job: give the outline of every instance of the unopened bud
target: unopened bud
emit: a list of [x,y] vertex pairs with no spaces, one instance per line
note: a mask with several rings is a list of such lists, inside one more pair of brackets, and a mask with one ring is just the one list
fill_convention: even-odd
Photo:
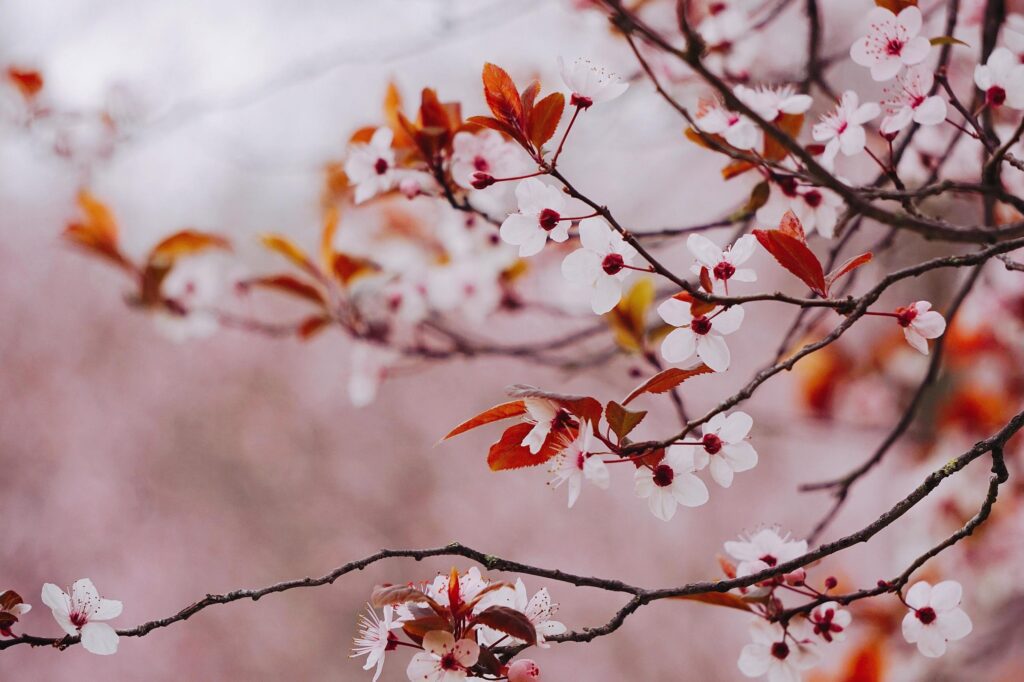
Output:
[[523,659],[513,662],[508,669],[508,682],[536,682],[540,680],[540,669],[534,661],[529,659]]
[[494,176],[481,172],[475,172],[472,177],[471,184],[475,189],[484,189],[496,183]]
[[785,574],[784,578],[787,585],[794,586],[801,586],[805,584],[806,576],[806,570],[803,568],[799,568],[792,572]]
[[825,581],[825,588],[828,590],[834,589],[838,584],[838,580],[833,576],[829,576]]

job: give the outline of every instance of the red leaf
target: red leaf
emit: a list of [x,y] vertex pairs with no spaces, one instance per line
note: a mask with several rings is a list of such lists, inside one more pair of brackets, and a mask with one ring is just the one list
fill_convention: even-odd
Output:
[[827,296],[827,286],[821,265],[814,253],[808,248],[805,242],[781,230],[754,230],[754,234],[763,247],[768,250],[780,265],[796,276],[815,292],[822,296]]
[[603,412],[602,404],[594,398],[567,394],[548,392],[532,386],[524,385],[511,385],[508,390],[510,396],[517,398],[543,398],[557,403],[571,413],[581,419],[591,422],[595,427],[600,419]]
[[844,263],[827,275],[826,280],[826,286],[829,290],[836,280],[863,265],[871,261],[873,256],[871,252],[867,252],[854,257]]
[[526,413],[525,403],[521,400],[516,400],[492,407],[457,426],[440,440],[443,441],[483,425],[521,415]]
[[523,105],[513,80],[502,68],[490,63],[486,63],[483,68],[482,77],[486,102],[495,117],[515,129],[521,131],[525,130],[525,121]]
[[688,369],[670,368],[656,374],[631,392],[623,402],[623,406],[636,398],[646,393],[660,394],[672,389],[692,377],[713,372],[707,365],[702,364]]
[[672,597],[672,599],[689,600],[746,611],[752,610],[748,602],[738,595],[730,593],[709,592],[709,593]]
[[38,71],[25,69],[21,69],[17,67],[12,66],[7,68],[7,78],[19,91],[25,99],[30,100],[34,98],[42,88],[44,83],[42,75]]
[[[533,424],[527,423],[521,423],[509,427],[503,434],[500,440],[491,446],[488,455],[488,463],[491,470],[496,471],[508,470],[535,466],[543,464],[559,453],[561,449],[558,443],[561,436],[553,431],[549,435],[543,446],[537,454],[531,453],[528,447],[521,445],[522,441],[533,428]],[[575,435],[570,432],[570,436]]]
[[304,341],[308,340],[326,328],[332,321],[330,317],[319,315],[309,317],[303,321],[297,330],[297,334],[300,339]]
[[627,410],[621,405],[611,400],[607,405],[605,411],[605,417],[610,428],[618,437],[620,441],[624,438],[643,420],[647,413],[646,411],[631,411]]
[[691,314],[695,317],[708,314],[716,308],[717,304],[704,301],[696,298],[687,292],[683,291],[674,295],[673,298],[690,304],[691,310]]
[[529,618],[522,612],[509,607],[501,606],[490,606],[474,617],[474,623],[492,628],[531,645],[536,643],[536,630]]
[[538,102],[532,109],[528,121],[528,138],[538,150],[554,135],[563,113],[565,103],[564,94],[556,92],[548,95]]

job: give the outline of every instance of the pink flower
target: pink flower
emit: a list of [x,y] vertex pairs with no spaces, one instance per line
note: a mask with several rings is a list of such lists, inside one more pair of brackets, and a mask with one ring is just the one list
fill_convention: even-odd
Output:
[[789,534],[780,535],[778,528],[763,528],[751,536],[739,541],[729,541],[724,544],[725,551],[740,562],[737,566],[737,575],[741,577],[754,574],[801,556],[807,552],[807,542],[790,540]]
[[760,86],[753,88],[738,85],[734,91],[740,99],[746,103],[766,121],[773,122],[784,114],[803,114],[811,107],[813,100],[809,95],[797,93],[796,89],[791,85],[775,86]]
[[725,309],[721,309],[709,315],[692,316],[690,303],[671,297],[658,307],[658,312],[664,321],[678,328],[669,333],[662,343],[661,351],[664,358],[668,363],[677,364],[686,361],[695,353],[709,367],[718,373],[727,370],[730,363],[730,352],[724,337],[738,330],[744,317],[743,308],[738,305]]
[[568,507],[572,507],[578,499],[584,479],[601,489],[607,489],[610,484],[610,475],[607,466],[600,456],[593,455],[597,450],[597,444],[589,423],[584,421],[580,427],[579,435],[555,459],[550,472],[555,476],[552,482],[553,488],[568,483]]
[[845,156],[853,156],[863,151],[866,144],[866,135],[863,125],[878,116],[881,107],[876,103],[859,104],[859,98],[856,92],[849,90],[844,92],[835,110],[831,113],[824,116],[812,129],[812,136],[817,141],[827,143],[821,161],[829,168],[840,150]]
[[532,454],[539,453],[552,430],[560,430],[569,425],[575,425],[576,421],[569,412],[553,401],[542,398],[525,398],[524,403],[527,410],[524,421],[535,424],[520,444],[529,448]]
[[585,109],[596,103],[603,103],[619,97],[628,89],[628,83],[624,82],[619,76],[583,58],[576,58],[571,64],[567,64],[560,56],[558,60],[561,75],[564,83],[571,91],[570,105]]
[[468,668],[476,664],[479,657],[479,646],[473,641],[466,639],[456,640],[451,633],[444,631],[430,631],[423,639],[424,651],[414,655],[407,668],[407,677],[412,682],[455,682],[466,678]]
[[853,61],[862,66],[870,68],[872,77],[875,81],[885,81],[894,77],[904,65],[916,65],[926,58],[931,46],[928,39],[919,35],[922,23],[922,13],[916,6],[908,6],[897,16],[887,9],[879,7],[872,9],[868,15],[870,26],[868,34],[855,42],[851,47],[850,54]]
[[394,187],[398,179],[395,172],[395,154],[392,148],[393,134],[391,128],[381,127],[376,130],[368,144],[354,144],[350,149],[344,167],[345,172],[350,182],[356,186],[355,202],[359,204],[377,195],[390,190]]
[[985,65],[979,65],[975,68],[974,77],[975,83],[985,94],[987,105],[995,107],[1005,105],[1018,110],[1024,109],[1024,64],[1007,48],[999,47],[992,52]]
[[623,281],[629,275],[629,267],[637,254],[636,249],[625,241],[620,234],[614,232],[602,218],[595,217],[579,221],[579,231],[581,248],[567,255],[562,264],[562,273],[568,282],[592,289],[591,298],[592,309],[595,314],[606,314],[620,302]]
[[499,178],[513,176],[521,172],[524,167],[522,153],[518,146],[505,140],[497,131],[486,130],[475,134],[464,132],[457,133],[454,138],[451,165],[451,174],[454,181],[460,186],[466,189],[472,189],[475,174],[480,173]]
[[838,220],[839,210],[843,203],[842,198],[832,190],[814,186],[806,187],[799,186],[794,178],[788,177],[771,184],[771,189],[768,201],[757,212],[756,216],[758,221],[769,224],[779,224],[786,211],[792,211],[800,220],[807,235],[816,231],[824,237],[830,238],[834,236],[834,231]]
[[816,665],[821,658],[812,645],[790,634],[778,623],[772,623],[757,617],[750,625],[750,635],[753,643],[745,645],[738,661],[738,666],[742,674],[750,678],[766,676],[769,682],[799,682],[802,678],[802,672]]
[[634,482],[635,493],[640,498],[647,499],[651,512],[658,518],[666,522],[672,519],[679,504],[689,507],[696,507],[705,504],[709,498],[707,487],[702,480],[693,474],[694,468],[692,453],[682,450],[669,450],[658,465],[641,467],[636,470]]
[[[726,108],[720,101],[703,101],[698,108],[695,119],[696,127],[705,133],[722,136],[728,144],[737,149],[744,150],[758,149],[762,146],[763,134],[761,129],[750,119]],[[753,106],[753,90],[738,85],[733,92],[749,106]]]
[[[702,444],[693,455],[697,470],[701,470],[710,465],[711,477],[723,488],[730,487],[735,473],[746,471],[755,467],[758,461],[757,452],[746,440],[754,421],[747,413],[737,411],[727,416],[723,412],[716,415],[704,426],[701,440]],[[670,449],[684,447],[680,445],[673,445]]]
[[817,606],[811,611],[810,620],[814,633],[827,642],[840,641],[845,640],[845,631],[849,626],[852,620],[851,614],[841,608],[837,602],[831,601]]
[[698,234],[691,234],[687,240],[687,248],[696,260],[692,270],[699,275],[702,268],[706,268],[714,281],[722,281],[727,288],[729,281],[752,282],[758,278],[753,269],[736,267],[747,261],[753,254],[756,247],[756,238],[751,235],[743,235],[731,246],[723,250],[708,238]]
[[362,669],[367,670],[377,667],[372,682],[377,682],[381,674],[384,663],[385,656],[394,637],[390,630],[401,627],[401,623],[393,619],[394,609],[391,605],[385,606],[383,610],[383,618],[379,618],[371,606],[367,604],[367,613],[360,616],[358,627],[359,631],[354,641],[352,658],[363,656],[368,657]]
[[928,96],[935,78],[929,70],[919,67],[915,67],[900,75],[896,82],[896,87],[892,89],[886,88],[887,99],[883,100],[882,104],[887,114],[881,123],[880,129],[883,134],[891,134],[901,130],[912,122],[922,125],[936,125],[944,122],[947,114],[947,101],[939,95]]
[[545,245],[549,237],[556,242],[565,242],[568,238],[571,221],[563,218],[569,202],[565,194],[557,188],[546,184],[535,178],[530,178],[519,183],[515,190],[519,211],[508,216],[501,225],[499,232],[502,239],[510,244],[519,246],[519,257],[527,257],[539,253]]
[[907,643],[916,644],[921,654],[930,658],[936,658],[945,654],[947,642],[961,639],[969,634],[973,628],[971,620],[959,606],[962,594],[962,587],[957,581],[942,581],[934,586],[926,581],[919,581],[908,590],[905,601],[910,610],[903,619],[902,631]]
[[898,308],[895,312],[898,323],[903,329],[904,335],[908,343],[914,348],[925,355],[929,354],[927,340],[940,337],[945,331],[946,323],[941,314],[931,310],[931,304],[927,301],[917,301],[909,306]]
[[110,655],[116,653],[120,636],[109,624],[102,622],[118,617],[122,611],[122,602],[101,598],[91,580],[87,578],[76,580],[72,586],[70,596],[56,585],[49,583],[44,584],[41,596],[43,603],[50,608],[57,623],[70,636],[80,636],[83,647],[89,652],[100,655]]
[[540,669],[534,661],[529,659],[520,659],[510,664],[508,670],[508,682],[537,682],[541,679],[540,674]]

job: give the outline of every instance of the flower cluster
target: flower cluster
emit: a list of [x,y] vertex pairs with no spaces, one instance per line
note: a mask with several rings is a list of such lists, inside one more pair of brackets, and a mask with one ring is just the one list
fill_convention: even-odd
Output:
[[[69,638],[77,636],[85,649],[93,654],[108,655],[116,653],[119,642],[119,633],[106,622],[119,616],[123,609],[120,601],[106,599],[101,597],[90,579],[84,578],[74,582],[69,593],[52,583],[43,584],[40,600],[51,609],[54,620]],[[13,626],[32,609],[30,604],[24,603],[16,592],[9,590],[0,595],[0,637],[14,637]]]

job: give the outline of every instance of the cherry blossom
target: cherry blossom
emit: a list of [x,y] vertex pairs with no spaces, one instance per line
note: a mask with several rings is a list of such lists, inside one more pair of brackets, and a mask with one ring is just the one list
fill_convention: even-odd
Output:
[[535,454],[539,453],[552,429],[559,431],[570,425],[576,425],[576,421],[569,412],[553,401],[541,398],[525,398],[524,403],[527,410],[526,421],[534,423],[534,427],[524,438],[521,444],[528,447],[531,453]]
[[985,100],[987,105],[994,107],[1005,105],[1013,109],[1024,110],[1024,66],[1018,57],[1005,47],[999,47],[992,51],[985,65],[977,64],[974,74],[974,81],[978,88],[985,92]]
[[508,682],[537,682],[541,679],[539,666],[532,659],[519,659],[510,664],[508,670]]
[[746,676],[752,678],[766,676],[769,682],[799,682],[802,678],[802,672],[816,665],[821,658],[813,646],[794,637],[778,623],[771,623],[759,617],[751,623],[749,631],[753,641],[742,649],[738,664],[740,671]]
[[629,274],[629,267],[637,254],[636,249],[625,241],[621,235],[611,229],[603,218],[594,217],[580,221],[579,228],[581,248],[567,255],[562,264],[562,274],[571,283],[592,289],[591,303],[594,314],[605,314],[614,308],[621,298],[622,282]]
[[1007,47],[1020,58],[1024,53],[1024,15],[1015,13],[1013,14],[1008,14],[1003,28],[1003,38]]
[[879,115],[880,109],[879,104],[871,102],[860,104],[859,98],[856,92],[849,90],[844,92],[834,111],[822,117],[812,130],[812,136],[816,141],[827,143],[821,160],[829,168],[840,151],[846,156],[853,156],[863,151],[866,144],[866,135],[863,125]]
[[841,608],[837,602],[831,601],[819,605],[810,612],[810,620],[813,632],[826,642],[841,641],[845,640],[845,631],[849,626],[852,620],[851,613]]
[[894,312],[898,323],[902,328],[905,338],[910,345],[924,355],[929,355],[929,350],[927,340],[941,337],[945,330],[946,322],[942,315],[936,311],[932,311],[930,301],[918,301],[908,306],[899,308]]
[[373,403],[376,398],[380,386],[386,377],[390,368],[394,365],[398,358],[398,354],[390,348],[369,343],[354,343],[351,355],[351,370],[348,382],[348,392],[350,401],[354,407],[364,407]]
[[70,595],[54,584],[48,583],[43,585],[41,596],[43,603],[51,609],[55,620],[68,635],[81,637],[81,643],[87,651],[100,655],[109,655],[117,652],[119,637],[114,628],[104,622],[120,615],[122,611],[122,602],[101,598],[91,580],[87,578],[76,580],[72,586]]
[[637,496],[648,501],[650,509],[654,516],[664,521],[668,521],[672,519],[679,504],[689,507],[696,507],[705,504],[709,498],[707,487],[693,472],[695,468],[692,453],[685,450],[669,450],[658,464],[651,466],[642,466],[635,471],[634,488]]
[[754,88],[738,85],[734,91],[740,99],[746,103],[765,120],[771,122],[775,121],[784,114],[796,115],[805,113],[813,103],[813,99],[808,95],[798,93],[793,85],[773,86],[759,86]]
[[771,184],[769,199],[756,213],[757,221],[768,224],[779,224],[786,211],[792,211],[800,220],[806,234],[817,232],[824,237],[832,238],[843,201],[841,197],[833,191],[822,187],[800,187],[792,176],[788,176]]
[[214,307],[230,289],[231,273],[222,258],[212,254],[192,257],[179,261],[161,284],[161,294],[170,302],[169,306],[154,309],[153,321],[157,330],[165,337],[177,343],[209,337],[219,330],[220,324]]
[[[488,586],[489,581],[484,578],[477,567],[471,567],[468,571],[459,576],[459,596],[464,603],[472,601],[478,594]],[[445,606],[449,606],[449,574],[438,574],[425,592],[438,603]]]
[[410,682],[455,682],[466,678],[468,669],[477,663],[480,649],[477,643],[467,639],[456,640],[451,633],[444,631],[431,631],[424,636],[422,644],[425,651],[416,654],[409,663],[406,672]]
[[[697,128],[705,133],[722,136],[727,143],[736,149],[747,150],[760,148],[763,140],[762,130],[750,119],[725,107],[721,102],[713,101],[702,101],[698,109],[694,120]],[[744,91],[736,90],[737,97],[743,98]]]
[[926,58],[931,47],[929,40],[923,36],[919,36],[922,24],[922,13],[916,6],[908,6],[897,15],[888,9],[876,7],[867,14],[870,26],[868,34],[855,42],[851,47],[850,56],[855,63],[871,69],[872,78],[876,81],[885,81],[894,77],[904,65],[910,66],[920,63]]
[[777,528],[766,527],[739,541],[727,541],[724,545],[726,552],[739,561],[736,574],[741,577],[759,572],[796,558],[806,553],[808,546],[805,540],[790,540],[790,534],[782,536]]
[[[727,488],[731,486],[735,473],[746,471],[755,467],[758,461],[757,451],[745,440],[753,424],[752,418],[746,413],[738,411],[727,416],[723,413],[715,414],[702,429],[701,445],[696,450],[693,456],[697,470],[701,470],[710,465],[710,475],[721,487]],[[674,444],[673,448],[686,447]]]
[[[545,638],[566,632],[568,628],[562,623],[552,619],[559,606],[552,603],[549,592],[544,587],[528,599],[528,594],[522,579],[517,578],[514,589],[503,589],[486,595],[479,605],[479,611],[495,605],[508,607],[523,613],[534,626],[537,637],[537,645],[543,648],[550,648],[550,644],[546,644]],[[505,634],[488,629],[480,642],[489,645],[494,644],[497,640],[506,638]]]
[[355,187],[355,203],[360,204],[377,195],[388,191],[394,187],[398,180],[395,170],[395,153],[392,148],[393,132],[390,128],[380,127],[373,134],[369,142],[364,144],[355,144],[351,146],[344,167],[345,174]]
[[367,670],[377,667],[372,682],[377,682],[381,674],[384,663],[386,652],[393,646],[392,642],[395,637],[390,631],[401,627],[401,622],[394,620],[394,608],[390,605],[383,607],[383,618],[379,618],[371,606],[367,604],[367,613],[360,616],[358,627],[359,631],[354,641],[352,658],[363,656],[368,657],[362,669]]
[[896,88],[886,89],[887,98],[882,101],[882,105],[887,114],[882,120],[879,130],[884,134],[893,134],[903,129],[912,122],[928,126],[944,123],[947,113],[947,101],[939,95],[928,96],[935,80],[931,71],[921,67],[914,67],[897,77]]
[[744,235],[724,251],[708,238],[699,234],[691,234],[687,240],[687,248],[694,257],[696,261],[692,269],[694,273],[699,275],[702,268],[706,268],[715,282],[723,282],[727,292],[729,281],[752,282],[757,280],[756,272],[752,269],[736,267],[748,261],[756,249],[756,238],[752,235]]
[[542,250],[549,237],[556,242],[565,242],[568,238],[571,220],[563,217],[569,203],[565,194],[557,188],[546,184],[535,178],[530,178],[520,182],[515,191],[519,212],[509,215],[503,222],[499,231],[501,238],[506,242],[519,247],[519,256],[524,257],[535,255]]
[[709,367],[716,372],[726,371],[730,363],[730,352],[724,337],[736,331],[741,325],[744,314],[743,308],[738,305],[717,310],[711,314],[692,316],[690,303],[671,297],[658,306],[658,312],[664,321],[677,328],[667,335],[661,346],[662,355],[667,362],[675,364],[684,362],[695,354]]
[[947,641],[955,641],[966,637],[972,630],[973,626],[971,620],[959,606],[962,595],[962,588],[959,582],[948,580],[932,586],[928,581],[918,581],[907,592],[905,602],[910,610],[902,620],[902,633],[908,643],[916,644],[920,653],[929,658],[938,658],[946,652]]
[[708,14],[698,25],[697,30],[707,45],[707,62],[710,67],[738,79],[747,76],[746,71],[758,55],[760,44],[757,33],[751,30],[751,21],[748,12],[732,3],[722,2],[710,3]]
[[615,74],[583,58],[577,58],[568,65],[560,56],[558,60],[562,80],[572,92],[570,104],[581,109],[586,109],[596,103],[603,103],[619,97],[628,89],[628,84]]
[[518,146],[505,140],[497,131],[485,130],[475,134],[463,131],[456,134],[453,140],[453,150],[451,162],[451,178],[460,186],[466,189],[473,189],[474,177],[477,173],[498,178],[513,176],[522,172],[524,166],[522,153]]
[[568,482],[568,508],[572,507],[578,499],[584,479],[601,489],[607,489],[610,484],[610,475],[606,463],[598,456],[594,456],[596,441],[589,423],[584,421],[580,427],[579,435],[555,458],[551,471],[554,476],[552,483],[555,488]]

